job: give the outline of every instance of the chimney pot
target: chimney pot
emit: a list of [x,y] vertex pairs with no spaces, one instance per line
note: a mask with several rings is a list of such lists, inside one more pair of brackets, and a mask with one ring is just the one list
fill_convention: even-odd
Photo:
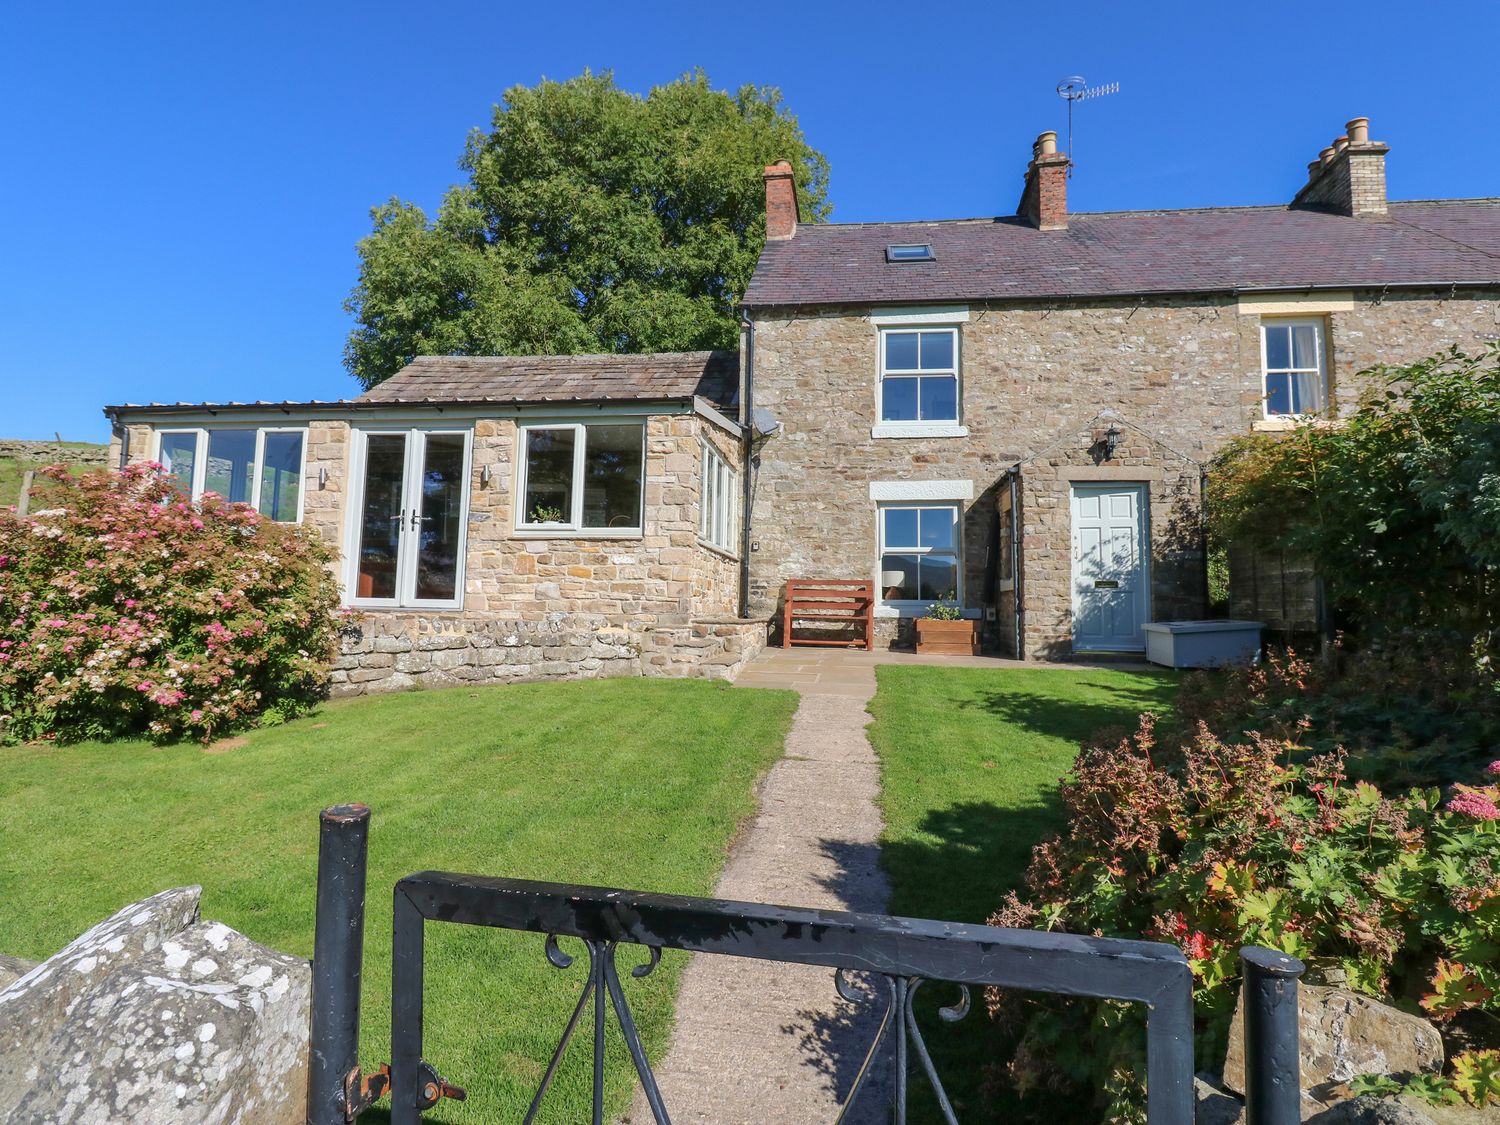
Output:
[[794,237],[799,219],[799,210],[794,171],[790,162],[784,159],[765,167],[764,172],[766,199],[766,236],[768,240],[784,240]]
[[1057,150],[1057,134],[1053,131],[1045,131],[1038,136],[1032,147],[1032,158],[1025,177],[1025,188],[1016,212],[1042,231],[1064,230],[1067,226],[1066,190],[1069,158]]
[[1369,140],[1368,118],[1356,117],[1346,123],[1346,133],[1334,138],[1331,144],[1320,152],[1318,161],[1309,165],[1309,182],[1297,193],[1292,202],[1292,207],[1315,207],[1354,217],[1382,217],[1388,214],[1385,175],[1385,158],[1389,146]]

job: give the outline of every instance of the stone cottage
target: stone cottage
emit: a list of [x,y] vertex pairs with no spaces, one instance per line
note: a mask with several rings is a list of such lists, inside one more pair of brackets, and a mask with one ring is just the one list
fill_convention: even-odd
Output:
[[1068,163],[1050,132],[1037,139],[1015,216],[936,222],[799,225],[789,166],[767,168],[768,242],[745,298],[745,409],[775,416],[775,436],[753,442],[746,611],[768,613],[787,579],[817,576],[874,581],[880,634],[889,642],[935,601],[950,601],[980,620],[997,650],[1039,660],[1090,652],[1140,652],[1146,621],[1204,616],[1207,587],[1199,505],[1205,467],[1228,438],[1255,430],[1280,430],[1350,412],[1365,389],[1357,373],[1373,364],[1413,361],[1454,345],[1473,351],[1500,335],[1500,199],[1387,202],[1383,144],[1372,141],[1362,117],[1309,165],[1307,182],[1289,205],[1070,215],[1066,206]]
[[1068,215],[1067,160],[1050,132],[1037,139],[1014,217],[881,224],[799,224],[792,169],[785,162],[765,169],[768,243],[746,294],[741,352],[639,356],[425,357],[358,398],[336,402],[110,406],[116,462],[157,459],[195,496],[210,490],[313,527],[339,548],[345,603],[363,612],[335,675],[340,691],[558,675],[732,675],[762,644],[787,579],[838,578],[873,582],[879,640],[900,643],[911,620],[939,601],[981,621],[993,649],[1036,659],[1141,649],[1146,621],[1203,615],[1207,588],[1199,508],[1206,464],[1232,435],[1336,419],[1357,403],[1366,366],[1412,360],[1453,345],[1472,350],[1500,335],[1500,199],[1387,202],[1382,145],[1359,118],[1309,166],[1308,180],[1289,205]]

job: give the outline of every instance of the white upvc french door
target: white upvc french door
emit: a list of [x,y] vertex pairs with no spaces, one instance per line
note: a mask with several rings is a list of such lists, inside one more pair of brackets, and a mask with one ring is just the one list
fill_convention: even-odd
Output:
[[345,601],[355,606],[457,608],[462,606],[472,431],[417,428],[369,428],[356,429],[353,434],[346,558]]

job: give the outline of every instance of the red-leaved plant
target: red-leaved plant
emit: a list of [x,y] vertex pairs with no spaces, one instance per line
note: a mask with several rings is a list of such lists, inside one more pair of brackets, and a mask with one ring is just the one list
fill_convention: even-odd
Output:
[[318,699],[337,648],[340,617],[331,553],[313,533],[265,519],[251,508],[207,493],[198,504],[187,501],[155,464],[72,477],[61,467],[45,470],[27,518],[0,512],[0,744],[49,737],[68,740],[146,733],[159,739],[207,738],[256,721],[282,719]]
[[[1388,795],[1367,781],[1350,781],[1342,754],[1309,755],[1295,726],[1276,737],[1252,731],[1232,740],[1215,735],[1204,722],[1162,745],[1152,715],[1143,715],[1135,736],[1083,749],[1061,789],[1068,830],[1034,850],[1025,898],[1012,893],[992,924],[1171,942],[1183,948],[1195,976],[1199,1056],[1209,1067],[1220,1057],[1239,982],[1238,949],[1251,943],[1341,967],[1351,987],[1375,996],[1409,995],[1441,1021],[1468,1009],[1498,1014],[1500,923],[1500,763],[1489,766],[1488,785],[1460,786],[1446,801],[1435,787]],[[1141,1039],[1124,1009],[995,995],[990,1004],[1019,1035],[1009,1077],[1022,1089],[1092,1088],[1110,1120],[1133,1120],[1138,1111]]]

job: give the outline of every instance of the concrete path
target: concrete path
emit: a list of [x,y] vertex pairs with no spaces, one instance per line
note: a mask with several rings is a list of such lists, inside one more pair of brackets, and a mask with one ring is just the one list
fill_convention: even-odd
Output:
[[[716,888],[717,897],[804,907],[884,912],[890,891],[877,859],[882,820],[875,802],[879,792],[878,763],[863,730],[870,719],[864,708],[875,691],[874,662],[835,660],[824,650],[771,650],[741,674],[739,686],[794,687],[802,696],[781,760],[770,770],[759,791],[759,812],[745,830]],[[684,972],[671,1048],[656,1073],[673,1122],[754,1125],[770,1121],[803,1123],[832,1122],[873,1037],[880,1005],[852,1006],[836,995],[832,970],[699,954]],[[872,1073],[848,1121],[888,1121],[886,1076]],[[653,1119],[640,1095],[625,1121],[640,1125]]]

